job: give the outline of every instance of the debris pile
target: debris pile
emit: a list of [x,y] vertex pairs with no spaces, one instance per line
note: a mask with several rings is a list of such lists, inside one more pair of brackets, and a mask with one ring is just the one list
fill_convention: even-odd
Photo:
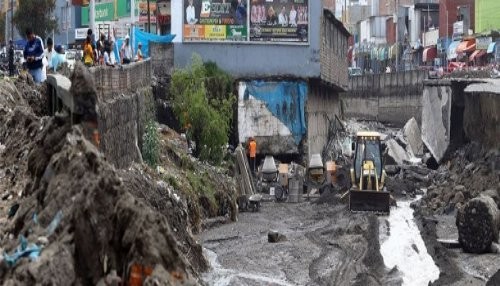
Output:
[[489,190],[500,191],[500,154],[496,151],[483,149],[479,143],[473,142],[450,154],[451,160],[443,163],[435,172],[435,176],[431,184],[427,189],[427,195],[421,200],[421,206],[424,214],[447,214],[461,208],[468,201]]
[[0,248],[4,251],[0,261],[0,280],[7,284],[100,285],[107,283],[129,283],[132,277],[143,277],[149,285],[195,285],[198,274],[209,267],[193,234],[201,231],[201,220],[206,217],[219,215],[235,221],[237,213],[235,183],[228,175],[229,170],[208,165],[188,156],[179,135],[165,127],[161,127],[161,152],[160,165],[155,171],[144,165],[134,165],[126,170],[116,170],[93,144],[86,140],[85,132],[80,125],[71,125],[67,114],[58,114],[53,117],[39,117],[44,111],[35,111],[35,106],[45,106],[44,98],[37,89],[26,82],[29,78],[17,80],[19,92],[13,82],[5,81],[0,84],[0,92],[6,94],[0,98],[0,184],[1,193],[0,210],[9,216],[0,218],[0,229],[4,235],[0,237]]
[[[34,138],[35,145],[28,155],[28,175],[31,179],[19,204],[18,210],[3,232],[8,234],[2,240],[2,248],[9,252],[17,248],[17,236],[41,248],[41,252],[30,260],[21,258],[16,261],[11,259],[11,268],[4,264],[0,272],[3,281],[22,281],[28,284],[53,284],[57,285],[79,283],[87,285],[96,285],[114,270],[123,279],[128,279],[131,270],[130,266],[136,264],[151,268],[154,277],[165,283],[176,285],[193,283],[193,276],[187,269],[188,264],[178,249],[178,244],[171,231],[166,217],[161,215],[127,191],[122,180],[115,169],[106,162],[102,154],[88,141],[82,136],[82,132],[78,126],[71,128],[65,119],[56,117],[50,120]],[[53,221],[59,214],[59,220]]]

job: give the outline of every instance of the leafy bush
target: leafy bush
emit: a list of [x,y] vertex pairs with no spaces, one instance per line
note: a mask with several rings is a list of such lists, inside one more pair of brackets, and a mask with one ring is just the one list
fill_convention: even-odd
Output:
[[232,108],[235,101],[232,91],[232,80],[230,76],[221,70],[213,63],[204,65],[200,55],[193,55],[191,65],[184,69],[177,69],[172,76],[171,91],[173,98],[173,109],[181,125],[186,132],[188,139],[195,143],[193,154],[202,160],[206,160],[214,164],[218,164],[222,161],[224,153],[224,147],[228,141],[228,135],[233,114]]

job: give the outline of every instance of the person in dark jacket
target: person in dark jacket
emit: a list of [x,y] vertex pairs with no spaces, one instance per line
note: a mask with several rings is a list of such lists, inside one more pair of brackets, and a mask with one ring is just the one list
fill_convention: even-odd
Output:
[[36,83],[40,83],[42,80],[42,72],[43,64],[42,60],[44,56],[44,46],[42,41],[40,37],[36,36],[31,29],[27,29],[26,32],[27,40],[28,40],[24,49],[24,57],[27,64],[28,72],[32,75],[33,79]]

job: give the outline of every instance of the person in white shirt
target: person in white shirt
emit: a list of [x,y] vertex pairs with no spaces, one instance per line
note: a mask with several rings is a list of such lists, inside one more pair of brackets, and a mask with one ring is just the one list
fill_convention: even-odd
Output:
[[287,26],[288,24],[288,20],[286,14],[286,8],[283,6],[281,11],[278,17],[278,23],[283,26]]
[[289,15],[289,22],[292,27],[296,27],[297,25],[297,11],[295,9],[294,5],[292,5]]
[[189,24],[196,24],[197,22],[197,20],[195,14],[195,8],[193,5],[193,0],[189,0],[189,4],[186,9],[186,22]]
[[52,66],[52,58],[55,52],[54,53],[53,45],[53,41],[51,37],[47,38],[47,47],[44,51],[44,52],[48,65],[49,70]]

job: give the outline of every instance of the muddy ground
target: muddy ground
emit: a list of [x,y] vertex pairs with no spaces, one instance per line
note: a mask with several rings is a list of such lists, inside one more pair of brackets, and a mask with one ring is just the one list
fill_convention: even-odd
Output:
[[[259,213],[240,213],[238,222],[219,226],[206,231],[200,237],[203,246],[207,249],[212,261],[221,264],[212,271],[206,274],[204,278],[207,285],[400,285],[397,270],[386,269],[379,251],[378,228],[379,230],[378,218],[373,215],[346,213],[346,206],[342,204],[318,204],[307,202],[295,204],[269,202],[264,203]],[[277,243],[268,243],[268,230],[276,230],[287,238]]]
[[[212,265],[212,270],[204,274],[203,280],[206,285],[403,285],[401,275],[397,269],[387,269],[380,254],[379,235],[380,224],[384,224],[387,217],[362,214],[352,214],[347,211],[345,205],[318,204],[307,202],[295,204],[265,202],[259,213],[240,213],[238,222],[216,226],[202,233],[199,238],[205,250],[205,254]],[[431,285],[484,285],[498,270],[500,263],[500,254],[490,254],[477,255],[464,253],[460,248],[447,249],[435,240],[439,238],[452,239],[458,237],[453,215],[443,215],[430,218],[417,215],[417,220],[428,252],[433,258],[441,273],[439,278]],[[271,229],[277,231],[286,237],[283,241],[276,243],[268,243],[268,233]]]

